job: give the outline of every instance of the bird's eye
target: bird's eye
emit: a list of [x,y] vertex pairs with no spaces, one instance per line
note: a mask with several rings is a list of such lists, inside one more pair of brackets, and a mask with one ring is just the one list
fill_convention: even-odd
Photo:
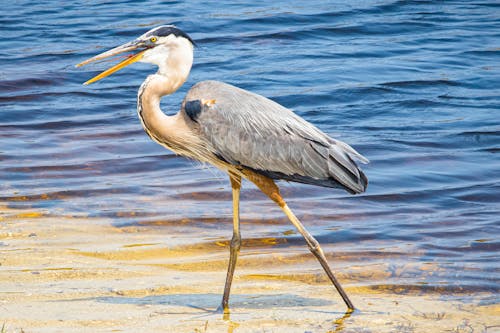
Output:
[[150,42],[154,43],[157,42],[157,37],[151,37],[150,40]]

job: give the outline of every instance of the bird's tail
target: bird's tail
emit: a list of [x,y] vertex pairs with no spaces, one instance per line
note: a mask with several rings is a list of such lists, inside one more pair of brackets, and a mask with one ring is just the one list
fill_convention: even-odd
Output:
[[330,145],[328,167],[330,176],[337,181],[349,192],[353,194],[357,194],[365,192],[368,184],[368,181],[366,176],[358,166],[354,160],[357,160],[364,164],[369,163],[369,160],[345,143],[337,140],[332,140],[332,145]]

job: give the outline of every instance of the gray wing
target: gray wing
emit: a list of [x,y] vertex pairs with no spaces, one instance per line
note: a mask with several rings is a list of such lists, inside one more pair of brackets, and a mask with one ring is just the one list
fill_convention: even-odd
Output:
[[[357,159],[364,163],[369,161],[347,144],[329,137],[317,128],[288,109],[264,97],[218,81],[203,81],[191,88],[184,101],[182,110],[196,123],[199,133],[205,141],[213,146],[213,150],[219,158],[229,163],[246,167],[274,179],[280,179],[331,187],[342,187],[352,193],[360,193],[365,191],[368,180],[352,159]],[[215,99],[215,105],[205,106],[199,101]]]

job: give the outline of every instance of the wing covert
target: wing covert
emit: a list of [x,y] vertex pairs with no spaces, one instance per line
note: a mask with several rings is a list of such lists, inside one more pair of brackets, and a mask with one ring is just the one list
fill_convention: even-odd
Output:
[[[367,163],[367,160],[346,144],[331,138],[290,110],[267,98],[218,81],[205,81],[197,84],[189,91],[183,104],[183,111],[187,103],[190,117],[195,113],[199,132],[212,146],[218,157],[229,163],[246,167],[275,179],[282,179],[333,187],[343,187],[354,193],[364,192],[366,185],[366,178],[354,163],[353,157]],[[200,110],[192,110],[192,101],[214,99],[216,103],[210,106],[200,105]]]

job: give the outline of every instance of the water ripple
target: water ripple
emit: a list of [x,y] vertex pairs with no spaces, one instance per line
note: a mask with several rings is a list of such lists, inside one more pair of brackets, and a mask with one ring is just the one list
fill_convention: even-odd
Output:
[[[146,138],[135,113],[135,94],[144,77],[155,70],[142,64],[123,71],[87,88],[80,84],[110,64],[105,62],[85,69],[75,69],[73,65],[96,53],[129,40],[158,24],[174,23],[191,34],[198,44],[192,74],[180,92],[164,99],[164,110],[177,110],[186,90],[197,81],[212,79],[225,81],[267,96],[288,107],[333,136],[350,143],[373,162],[365,167],[370,183],[367,193],[354,197],[338,191],[295,184],[282,186],[291,206],[324,245],[332,261],[336,252],[352,264],[366,265],[384,263],[398,267],[404,262],[433,262],[441,267],[435,278],[416,268],[405,276],[393,274],[390,281],[375,281],[370,288],[395,292],[437,293],[494,291],[496,263],[500,183],[500,129],[497,114],[500,107],[498,3],[488,2],[381,1],[377,2],[287,2],[286,7],[261,1],[250,4],[209,2],[148,1],[140,6],[132,0],[115,3],[103,1],[92,4],[79,1],[64,4],[64,10],[46,4],[23,1],[6,2],[0,17],[1,44],[0,53],[0,205],[18,209],[38,209],[48,217],[84,215],[120,228],[166,229],[181,228],[193,232],[193,246],[219,248],[212,240],[198,245],[197,235],[203,234],[227,245],[231,227],[231,197],[225,174],[175,156]],[[280,212],[254,188],[245,182],[242,197],[242,228],[249,248],[301,251],[303,243]]]

